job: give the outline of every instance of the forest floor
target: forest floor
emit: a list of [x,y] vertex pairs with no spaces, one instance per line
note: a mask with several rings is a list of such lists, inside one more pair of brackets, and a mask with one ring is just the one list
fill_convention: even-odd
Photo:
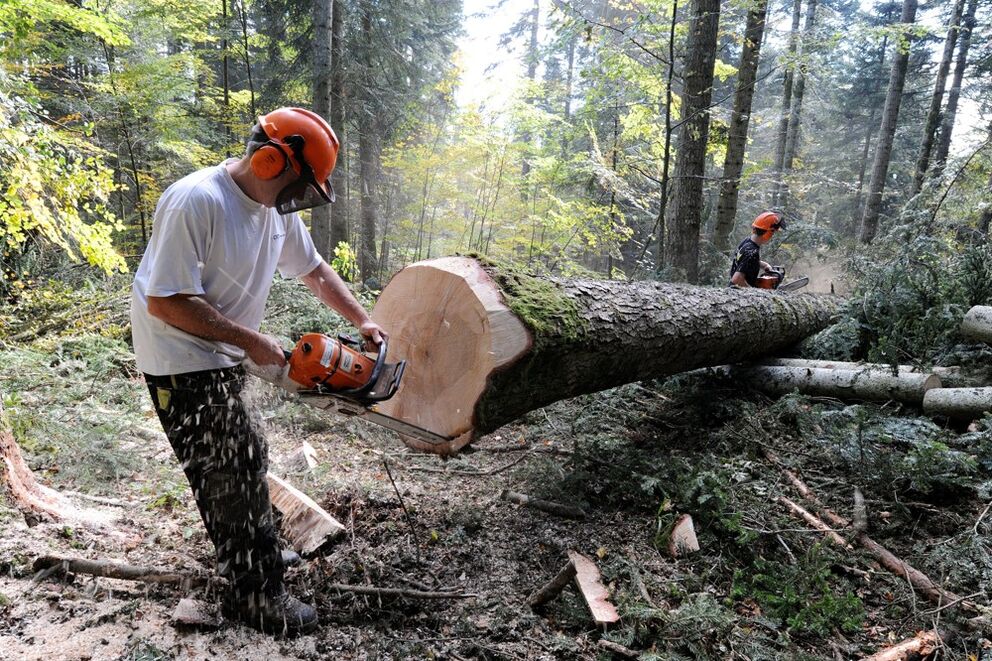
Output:
[[[227,622],[215,630],[182,628],[170,616],[181,597],[217,600],[208,592],[98,578],[35,577],[30,565],[36,556],[54,553],[210,574],[214,557],[185,480],[158,423],[122,332],[106,332],[121,319],[120,303],[99,314],[63,302],[40,311],[0,308],[0,337],[17,338],[0,343],[0,392],[16,437],[38,478],[102,521],[28,524],[20,513],[0,501],[0,657],[14,659],[610,659],[598,641],[612,640],[650,659],[856,659],[935,626],[948,636],[942,659],[992,659],[991,644],[956,607],[936,607],[860,550],[837,549],[775,503],[780,494],[799,500],[766,452],[794,470],[836,511],[851,518],[854,486],[864,491],[871,537],[945,587],[982,605],[992,600],[992,515],[992,437],[987,420],[968,429],[950,429],[894,405],[870,406],[792,396],[776,401],[744,392],[735,383],[702,373],[631,385],[549,406],[475,443],[472,451],[448,460],[409,451],[393,434],[359,421],[329,417],[255,380],[249,395],[269,441],[271,469],[308,493],[347,527],[347,534],[287,574],[292,593],[316,605],[322,621],[315,633],[287,641]],[[595,559],[623,619],[606,633],[596,627],[573,586],[537,613],[526,605],[527,596],[558,573],[571,549]],[[269,329],[289,337],[302,330],[334,330],[320,312],[299,310],[288,285],[279,285],[270,300]],[[455,588],[472,598],[436,601],[371,598],[333,591],[333,583],[429,589]],[[576,522],[502,501],[504,488],[586,509],[587,518]],[[681,512],[693,515],[702,550],[675,560],[666,552],[668,531]],[[292,471],[283,461],[305,440],[318,449],[319,466],[310,472]],[[64,314],[56,327],[24,331],[26,320]],[[102,505],[85,496],[116,499],[119,506]],[[125,300],[91,291],[90,298]]]

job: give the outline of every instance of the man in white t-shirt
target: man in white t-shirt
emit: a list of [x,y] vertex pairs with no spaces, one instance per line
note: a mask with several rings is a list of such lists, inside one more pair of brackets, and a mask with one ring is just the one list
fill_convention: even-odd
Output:
[[218,571],[229,579],[232,588],[224,600],[224,613],[263,631],[297,633],[313,630],[317,623],[316,611],[285,592],[283,556],[273,523],[266,478],[268,445],[252,423],[241,396],[245,374],[239,363],[247,356],[260,365],[286,365],[283,350],[276,338],[258,332],[275,270],[287,278],[300,278],[319,299],[351,321],[365,338],[379,344],[388,334],[372,321],[335,272],[318,253],[297,211],[329,203],[335,198],[329,179],[340,147],[336,135],[320,116],[300,108],[282,108],[259,118],[243,158],[195,172],[168,187],[157,204],[153,233],[134,279],[131,309],[132,332],[138,368],[143,372],[160,421],[185,472],[209,536],[216,547]]

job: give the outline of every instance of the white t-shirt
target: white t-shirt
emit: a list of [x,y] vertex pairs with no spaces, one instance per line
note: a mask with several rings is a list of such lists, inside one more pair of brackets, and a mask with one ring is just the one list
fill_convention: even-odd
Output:
[[236,184],[224,164],[191,173],[168,188],[158,201],[151,238],[138,268],[132,288],[131,309],[132,334],[138,369],[151,375],[165,375],[236,366],[243,359],[244,351],[232,345],[195,337],[150,315],[147,310],[148,296],[167,297],[176,294],[199,295],[230,320],[255,330],[259,328],[275,270],[288,279],[306,275],[323,261],[298,214],[283,216],[249,198]]

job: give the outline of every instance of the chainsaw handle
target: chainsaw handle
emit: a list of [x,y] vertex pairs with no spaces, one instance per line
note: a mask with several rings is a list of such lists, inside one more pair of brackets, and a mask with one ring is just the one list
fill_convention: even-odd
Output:
[[370,376],[366,384],[363,387],[340,391],[344,394],[356,397],[363,397],[371,392],[376,385],[382,373],[385,363],[387,352],[387,342],[384,337],[379,347],[379,352]]

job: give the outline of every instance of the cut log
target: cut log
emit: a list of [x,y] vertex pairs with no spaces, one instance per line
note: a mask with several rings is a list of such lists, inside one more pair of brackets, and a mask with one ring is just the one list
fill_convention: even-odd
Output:
[[891,374],[933,374],[940,378],[942,387],[976,387],[983,386],[992,381],[992,375],[981,372],[968,372],[957,366],[936,366],[926,369],[921,369],[911,365],[899,365],[894,371],[892,366],[886,364],[807,359],[776,358],[763,360],[758,363],[763,366],[796,367],[835,369],[846,370],[864,370],[884,372]]
[[269,473],[268,478],[271,504],[283,514],[283,532],[298,553],[305,555],[314,552],[326,542],[342,534],[346,528],[320,507],[308,496],[277,476]]
[[847,370],[819,368],[764,366],[733,367],[731,374],[744,380],[753,387],[764,392],[776,395],[783,395],[795,390],[808,395],[872,401],[887,401],[891,400],[920,405],[927,390],[941,387],[940,379],[932,374],[894,374],[871,369]]
[[941,388],[928,391],[923,399],[923,410],[928,415],[939,415],[951,418],[970,420],[980,418],[987,412],[992,411],[992,387],[984,387],[982,388]]
[[684,556],[699,551],[700,547],[695,533],[693,521],[690,515],[684,514],[678,518],[673,527],[669,539],[668,546],[668,550],[671,556],[675,558]]
[[962,336],[968,339],[983,342],[987,344],[992,344],[992,307],[986,306],[973,306],[966,314],[962,322],[960,330]]
[[697,287],[648,281],[572,280],[526,276],[467,257],[450,257],[416,263],[397,273],[383,291],[371,315],[390,333],[390,358],[409,361],[402,385],[396,397],[379,405],[381,412],[455,439],[446,445],[430,446],[404,437],[409,446],[443,454],[452,454],[475,438],[552,402],[625,384],[703,367],[753,359],[781,351],[829,325],[842,300],[837,297],[804,293],[782,294],[767,291]]
[[620,618],[615,608],[609,601],[609,594],[606,588],[602,583],[600,572],[594,562],[585,556],[575,551],[569,551],[568,556],[575,569],[575,582],[586,603],[593,618],[597,625],[604,626],[617,622]]

